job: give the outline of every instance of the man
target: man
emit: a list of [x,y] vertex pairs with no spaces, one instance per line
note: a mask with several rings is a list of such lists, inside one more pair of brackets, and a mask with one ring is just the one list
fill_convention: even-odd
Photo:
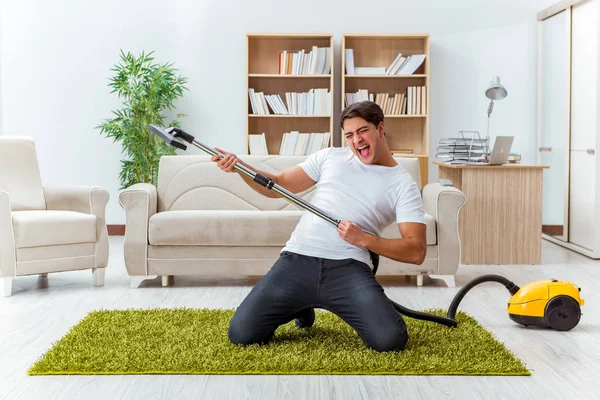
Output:
[[[279,185],[294,193],[302,192],[317,185],[311,203],[332,217],[341,221],[337,229],[328,222],[310,212],[305,212],[273,267],[255,286],[239,307],[231,321],[228,334],[231,341],[238,344],[267,343],[278,327],[295,319],[298,327],[311,327],[315,319],[314,308],[321,308],[333,312],[354,328],[366,345],[378,351],[403,350],[409,336],[401,314],[397,312],[372,273],[372,264],[369,251],[402,262],[422,264],[426,253],[426,230],[422,201],[417,185],[409,173],[394,160],[385,137],[383,111],[377,104],[367,101],[348,106],[341,114],[341,123],[348,146],[326,148],[308,156],[306,160],[277,174],[257,170],[240,160],[233,154],[216,149],[226,155],[223,159],[213,155],[212,160],[225,172],[235,172],[234,167],[237,162],[271,179]],[[384,239],[379,237],[380,231],[395,221],[398,225],[402,239]],[[276,193],[257,184],[250,177],[240,174],[247,184],[260,193],[269,197],[279,197]]]

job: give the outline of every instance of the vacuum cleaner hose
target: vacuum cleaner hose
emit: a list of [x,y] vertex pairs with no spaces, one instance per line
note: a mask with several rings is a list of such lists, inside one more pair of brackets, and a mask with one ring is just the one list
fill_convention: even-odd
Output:
[[390,300],[394,306],[397,311],[401,314],[413,318],[437,323],[451,327],[456,327],[457,325],[456,320],[442,316],[417,311],[409,309],[391,300]]
[[502,276],[493,274],[488,274],[473,279],[464,286],[461,289],[455,296],[449,308],[447,317],[454,320],[459,305],[462,300],[468,291],[472,289],[476,285],[486,282],[497,282],[503,284],[509,291],[513,295],[519,291],[519,287],[513,283],[513,282]]
[[390,300],[397,311],[401,314],[412,318],[434,322],[450,327],[457,327],[457,322],[455,318],[458,307],[467,292],[477,285],[486,282],[497,282],[503,284],[509,291],[513,295],[518,292],[519,287],[505,277],[499,275],[487,274],[476,278],[468,282],[455,296],[451,304],[446,317],[428,313],[421,312],[409,309],[391,300]]

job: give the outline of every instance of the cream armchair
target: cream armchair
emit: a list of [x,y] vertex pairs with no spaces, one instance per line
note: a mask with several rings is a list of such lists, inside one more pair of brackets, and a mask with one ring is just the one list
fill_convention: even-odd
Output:
[[104,286],[104,272],[108,262],[108,236],[105,220],[105,210],[110,194],[105,188],[80,186],[48,187],[42,186],[35,144],[33,138],[21,136],[0,136],[0,296],[10,296],[13,278],[19,276],[88,269],[92,269],[95,286]]

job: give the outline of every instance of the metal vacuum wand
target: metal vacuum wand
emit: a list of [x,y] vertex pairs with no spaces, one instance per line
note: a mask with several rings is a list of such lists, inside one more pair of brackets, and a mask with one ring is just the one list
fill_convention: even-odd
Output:
[[[341,221],[329,216],[324,212],[313,205],[278,185],[269,178],[263,175],[257,173],[238,163],[233,168],[241,173],[245,174],[259,184],[275,192],[287,200],[303,208],[324,219],[337,227]],[[171,127],[163,129],[150,124],[148,126],[151,132],[155,134],[168,144],[179,149],[186,150],[187,146],[175,138],[180,138],[211,155],[218,155],[224,159],[224,155],[213,148],[198,141],[191,135],[178,128]]]
[[[287,200],[307,210],[329,222],[337,227],[341,221],[333,218],[329,216],[324,212],[313,205],[278,185],[269,178],[257,173],[238,163],[233,168],[248,176],[261,185],[275,192]],[[175,139],[179,138],[193,145],[211,155],[219,155],[222,159],[224,155],[213,148],[198,141],[191,135],[178,128],[171,127],[163,129],[150,124],[148,126],[151,132],[155,134],[168,144],[172,146],[183,150],[187,150],[187,145]],[[427,320],[449,326],[455,327],[457,323],[454,319],[412,310],[402,306],[395,302],[390,300],[398,312],[407,316],[419,319]],[[379,255],[369,250],[370,255],[373,263],[373,273],[375,276],[379,263]]]

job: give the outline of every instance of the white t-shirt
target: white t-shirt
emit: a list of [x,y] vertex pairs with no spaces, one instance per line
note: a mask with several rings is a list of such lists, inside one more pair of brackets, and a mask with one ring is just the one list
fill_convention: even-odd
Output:
[[[416,183],[410,174],[400,165],[389,167],[377,165],[366,165],[359,160],[348,147],[330,147],[312,154],[299,165],[317,184],[310,203],[334,219],[352,221],[365,231],[379,237],[380,232],[392,223],[412,222],[425,223],[422,199]],[[340,238],[336,226],[307,210],[303,215],[283,250],[310,256],[331,259],[342,259],[351,258],[364,262],[373,268],[368,249],[353,245]]]

